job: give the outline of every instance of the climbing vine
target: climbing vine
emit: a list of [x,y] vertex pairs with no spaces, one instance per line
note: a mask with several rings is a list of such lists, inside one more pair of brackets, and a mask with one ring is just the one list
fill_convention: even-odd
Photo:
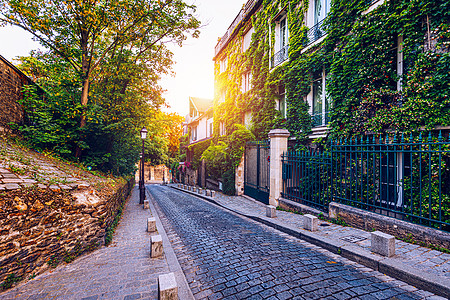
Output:
[[[450,25],[450,1],[388,0],[371,11],[369,1],[363,0],[334,0],[325,25],[327,33],[323,42],[305,50],[308,27],[303,25],[309,1],[279,1],[263,1],[261,9],[246,23],[216,58],[216,103],[215,123],[216,135],[219,135],[219,122],[225,124],[226,134],[232,134],[234,123],[243,123],[245,111],[252,110],[252,131],[257,139],[266,139],[269,130],[276,127],[287,128],[299,141],[304,141],[311,130],[311,119],[308,113],[309,107],[304,98],[310,93],[312,79],[323,71],[327,74],[327,95],[332,99],[331,126],[333,136],[345,136],[368,133],[382,134],[387,131],[412,132],[421,127],[428,129],[450,125],[450,101],[448,95],[450,88],[450,74],[445,67],[449,65]],[[275,21],[271,22],[281,10],[286,10],[289,30],[289,61],[271,70],[269,60],[274,53],[275,33]],[[281,84],[286,89],[287,107],[287,119],[283,118],[274,103],[279,96],[278,88]],[[247,51],[242,52],[241,43],[243,36],[251,25],[254,29],[251,46]],[[252,88],[249,92],[241,93],[242,74],[249,70],[252,74]],[[227,68],[223,73],[220,69],[220,60],[227,58]],[[402,56],[402,73],[397,71],[399,52]],[[222,104],[217,101],[222,98],[222,93],[226,93]]]

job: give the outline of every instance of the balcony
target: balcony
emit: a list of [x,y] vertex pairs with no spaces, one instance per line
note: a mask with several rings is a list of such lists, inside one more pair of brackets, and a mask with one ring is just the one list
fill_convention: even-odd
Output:
[[288,55],[289,45],[286,45],[271,58],[271,67],[273,68],[279,65],[285,61],[288,60]]
[[307,33],[307,38],[305,43],[304,46],[307,46],[313,43],[322,37],[326,34],[326,31],[323,24],[326,19],[326,18],[322,20],[309,29]]

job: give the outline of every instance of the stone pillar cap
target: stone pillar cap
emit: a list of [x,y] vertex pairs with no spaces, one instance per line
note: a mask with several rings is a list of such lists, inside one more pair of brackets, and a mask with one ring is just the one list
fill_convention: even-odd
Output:
[[288,137],[290,136],[290,132],[286,129],[272,129],[268,134],[270,138],[275,137]]

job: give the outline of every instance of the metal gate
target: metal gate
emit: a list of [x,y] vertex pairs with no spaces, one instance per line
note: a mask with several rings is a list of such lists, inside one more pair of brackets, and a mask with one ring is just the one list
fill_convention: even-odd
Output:
[[266,204],[269,204],[270,169],[270,147],[268,142],[250,142],[246,144],[245,151],[245,161],[244,184],[244,194],[260,201]]

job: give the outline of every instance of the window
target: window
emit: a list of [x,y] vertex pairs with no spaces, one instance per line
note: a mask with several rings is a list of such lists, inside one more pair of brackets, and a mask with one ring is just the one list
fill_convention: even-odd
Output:
[[251,89],[251,80],[252,78],[251,71],[249,71],[242,74],[242,86],[241,90],[243,94]]
[[278,90],[277,111],[278,110],[279,110],[283,118],[286,118],[287,107],[286,106],[285,90],[284,86],[280,86]]
[[224,103],[225,102],[226,92],[224,91],[223,90],[220,94],[218,101],[218,104]]
[[253,27],[249,29],[243,38],[242,47],[242,51],[244,52],[250,47],[251,43],[252,34],[255,32]]
[[226,71],[227,67],[227,57],[226,57],[222,59],[221,59],[219,63],[220,69],[220,73],[222,73]]
[[309,28],[307,35],[307,43],[305,44],[310,44],[316,41],[322,37],[326,34],[325,28],[323,27],[323,23],[325,19],[330,11],[331,5],[331,0],[314,0],[310,2],[308,11],[307,24]]
[[244,115],[244,124],[247,129],[249,129],[252,123],[252,113],[251,111],[247,111]]
[[219,125],[219,135],[221,135],[221,136],[226,134],[225,126],[224,122],[220,122]]
[[274,51],[274,55],[271,59],[271,66],[272,68],[282,63],[288,59],[289,37],[288,26],[286,15],[286,12],[282,12],[276,20],[275,29],[275,38]]
[[209,125],[209,137],[213,136],[213,123],[212,121]]
[[319,23],[324,20],[330,11],[331,4],[331,0],[314,0],[314,25],[318,24]]
[[330,108],[330,101],[329,97],[326,92],[326,85],[327,77],[322,73],[313,81],[311,89],[310,98],[311,113],[312,119],[313,127],[327,125],[329,121],[329,117],[328,116]]
[[403,36],[401,35],[399,35],[397,39],[397,60],[396,68],[397,74],[399,78],[397,82],[397,91],[402,91],[402,83],[403,69],[404,71],[403,64],[403,59],[404,61],[403,54]]
[[192,126],[191,139],[192,141],[196,141],[197,139],[197,126],[193,127]]

